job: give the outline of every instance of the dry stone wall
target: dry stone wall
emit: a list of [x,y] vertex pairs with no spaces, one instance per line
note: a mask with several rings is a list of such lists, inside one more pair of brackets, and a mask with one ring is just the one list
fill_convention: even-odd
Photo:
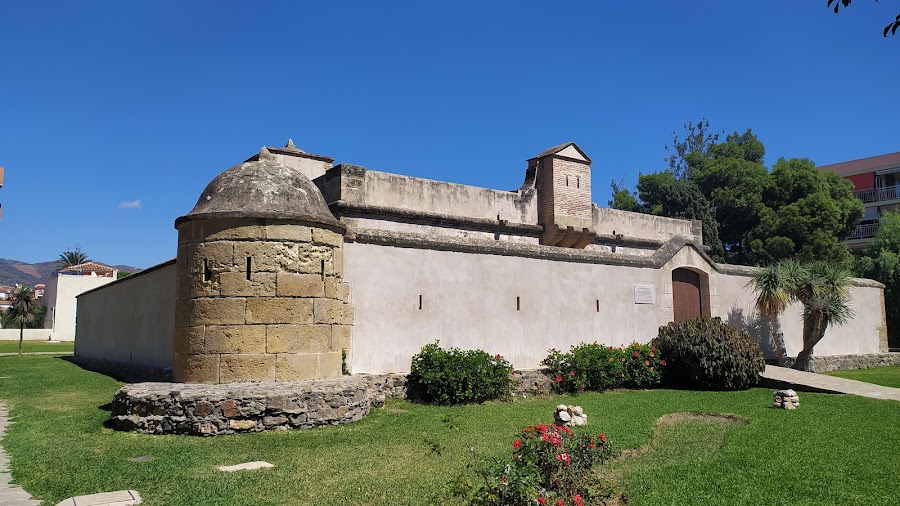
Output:
[[239,381],[297,381],[341,376],[342,368],[342,350],[349,350],[353,312],[349,301],[349,286],[343,280],[343,236],[333,231],[277,220],[257,219],[189,221],[180,225],[177,265],[177,292],[175,332],[174,379],[179,382],[224,383]]

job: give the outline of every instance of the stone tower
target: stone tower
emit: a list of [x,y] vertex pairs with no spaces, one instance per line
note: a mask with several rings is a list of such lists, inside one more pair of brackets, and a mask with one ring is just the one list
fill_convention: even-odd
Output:
[[593,228],[593,209],[591,197],[591,160],[573,141],[565,144],[550,148],[528,161],[527,179],[531,174],[535,179],[535,184],[538,194],[538,222],[545,227],[541,239],[541,244],[553,246],[582,249],[592,242],[596,234]]
[[349,299],[349,286],[343,282],[343,235],[346,227],[331,214],[318,188],[296,168],[280,164],[265,147],[259,155],[218,175],[208,184],[192,211],[174,222],[178,231],[176,312],[173,375],[177,382],[222,383],[245,381],[289,381],[335,377],[342,375],[342,358],[349,349],[353,314]]

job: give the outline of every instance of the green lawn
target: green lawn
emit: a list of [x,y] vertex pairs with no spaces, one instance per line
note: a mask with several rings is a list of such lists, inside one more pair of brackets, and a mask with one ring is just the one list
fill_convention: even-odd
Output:
[[[606,433],[618,449],[644,448],[635,455],[611,464],[603,473],[621,487],[630,505],[719,504],[896,504],[900,440],[900,403],[848,396],[803,393],[800,411],[770,409],[771,391],[762,389],[728,393],[662,390],[608,393],[450,408],[423,406],[395,400],[355,424],[310,430],[236,435],[204,439],[184,436],[152,436],[115,432],[101,427],[108,414],[104,408],[120,384],[110,378],[84,371],[62,359],[46,356],[0,357],[0,397],[10,408],[15,421],[2,443],[11,457],[14,480],[51,505],[69,496],[122,489],[138,489],[148,505],[411,504],[452,504],[444,496],[446,483],[463,473],[474,452],[482,456],[509,456],[515,436],[526,424],[550,421],[553,408],[558,403],[580,403],[590,416],[589,430]],[[655,425],[662,415],[680,412],[734,413],[747,423],[727,423],[711,419],[687,419],[677,423]],[[214,467],[261,459],[277,465],[272,469],[240,473],[220,473]],[[133,464],[127,458],[152,455],[155,460]]]
[[865,369],[853,370],[835,371],[824,373],[828,375],[855,380],[896,388],[900,388],[900,366],[887,366]]
[[[70,353],[74,353],[74,342],[60,342],[54,343],[43,341],[23,341],[23,352],[49,352]],[[8,341],[4,340],[0,342],[0,353],[18,353],[18,341]]]

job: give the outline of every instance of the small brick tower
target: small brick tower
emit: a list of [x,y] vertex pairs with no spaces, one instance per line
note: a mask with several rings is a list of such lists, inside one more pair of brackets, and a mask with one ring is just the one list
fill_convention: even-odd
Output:
[[541,244],[560,247],[582,249],[592,242],[596,234],[593,228],[591,189],[591,160],[573,141],[546,150],[535,157],[528,160],[526,179],[534,178],[538,196],[538,222],[545,227],[541,239]]
[[192,211],[174,222],[178,231],[176,312],[173,375],[176,382],[223,383],[246,381],[289,381],[337,377],[342,374],[342,352],[349,350],[352,319],[348,285],[343,282],[343,235],[346,227],[331,214],[318,188],[297,169],[280,164],[265,147],[259,155],[218,175],[208,184]]

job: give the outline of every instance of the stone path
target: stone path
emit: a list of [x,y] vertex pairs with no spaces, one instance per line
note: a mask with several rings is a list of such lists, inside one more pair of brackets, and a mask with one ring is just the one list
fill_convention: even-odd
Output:
[[886,399],[900,401],[900,388],[892,388],[854,380],[806,372],[771,365],[767,365],[762,377],[761,386],[779,389],[784,388],[790,388],[796,390],[832,393],[852,394],[877,399]]
[[[32,498],[29,494],[20,487],[10,484],[12,479],[9,467],[9,460],[4,450],[0,446],[0,505],[9,506],[39,506],[41,502]],[[5,430],[10,423],[7,411],[4,405],[0,402],[0,439],[2,439]]]

